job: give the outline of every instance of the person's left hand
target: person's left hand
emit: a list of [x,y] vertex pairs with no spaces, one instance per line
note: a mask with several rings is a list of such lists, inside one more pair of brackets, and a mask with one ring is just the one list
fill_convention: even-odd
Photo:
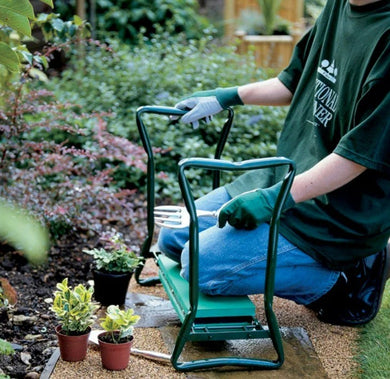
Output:
[[[221,207],[218,219],[218,225],[221,229],[228,223],[237,229],[245,229],[250,230],[255,228],[261,224],[270,221],[275,203],[281,188],[282,181],[267,189],[258,189],[238,195]],[[282,210],[286,210],[291,208],[296,204],[290,193]]]
[[216,96],[194,96],[183,100],[174,106],[177,108],[185,110],[189,110],[189,112],[182,116],[181,121],[184,123],[191,123],[195,129],[199,126],[199,120],[204,119],[207,123],[211,120],[212,116],[222,111],[223,109]]
[[195,129],[199,124],[199,120],[203,119],[207,122],[211,120],[212,116],[233,105],[244,105],[238,93],[238,87],[230,87],[228,88],[218,88],[214,90],[202,91],[195,92],[195,93],[176,104],[175,107],[182,110],[187,110],[189,111],[180,118],[183,123],[191,123]]

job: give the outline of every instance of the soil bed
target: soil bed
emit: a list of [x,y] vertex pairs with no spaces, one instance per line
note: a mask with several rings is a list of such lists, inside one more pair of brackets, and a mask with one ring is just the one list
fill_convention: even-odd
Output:
[[[17,303],[7,310],[0,308],[0,338],[17,345],[17,352],[13,355],[0,355],[0,376],[5,374],[13,378],[38,378],[57,345],[57,339],[54,329],[57,323],[54,313],[49,310],[54,291],[57,283],[67,277],[71,286],[81,283],[85,284],[92,279],[91,268],[92,257],[81,251],[86,248],[99,247],[99,240],[97,235],[89,235],[81,233],[74,233],[64,237],[55,243],[50,249],[48,263],[43,267],[35,268],[29,264],[20,252],[15,251],[7,245],[0,245],[0,278],[6,278],[17,293]],[[145,220],[144,210],[146,205],[142,196],[134,194],[134,208],[135,216],[132,222],[125,225],[105,223],[102,229],[122,232],[126,242],[137,254],[146,228],[144,222],[138,220]]]

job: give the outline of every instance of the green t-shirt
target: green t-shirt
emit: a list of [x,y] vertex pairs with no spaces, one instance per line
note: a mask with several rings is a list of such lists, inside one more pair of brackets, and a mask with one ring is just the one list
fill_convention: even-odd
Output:
[[[329,0],[315,25],[296,46],[290,65],[279,75],[279,79],[294,95],[279,141],[277,155],[287,157],[296,161],[297,173],[304,172],[328,155],[333,152],[368,168],[364,173],[343,187],[328,194],[299,204],[282,215],[280,230],[285,237],[308,254],[331,268],[343,269],[359,258],[379,251],[386,245],[390,235],[390,13],[390,1],[383,0],[364,6],[353,6],[346,0]],[[232,196],[254,188],[269,186],[283,177],[283,172],[271,172],[254,171],[243,175],[226,187]]]

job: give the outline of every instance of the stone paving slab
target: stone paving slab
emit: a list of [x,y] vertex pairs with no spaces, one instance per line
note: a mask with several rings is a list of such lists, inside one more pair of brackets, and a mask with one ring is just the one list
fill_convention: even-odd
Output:
[[[233,367],[225,368],[217,368],[212,371],[195,372],[187,374],[188,378],[196,379],[255,378],[281,378],[285,379],[302,378],[313,378],[320,379],[328,377],[313,347],[307,334],[303,328],[281,328],[282,337],[285,356],[285,360],[281,368],[276,370],[247,370]],[[214,358],[224,356],[234,356],[254,358],[276,359],[276,354],[269,339],[257,339],[255,340],[237,340],[209,343],[211,342],[188,342],[185,347],[182,354],[181,359],[185,361],[200,359]],[[168,326],[160,328],[162,337],[170,352],[172,353],[180,327],[175,326]]]
[[126,296],[125,305],[126,308],[133,308],[135,314],[141,317],[136,326],[137,327],[142,327],[146,328],[151,327],[158,327],[170,325],[178,325],[180,321],[179,321],[178,317],[169,300],[164,299],[160,297],[136,293],[132,293],[128,292]]

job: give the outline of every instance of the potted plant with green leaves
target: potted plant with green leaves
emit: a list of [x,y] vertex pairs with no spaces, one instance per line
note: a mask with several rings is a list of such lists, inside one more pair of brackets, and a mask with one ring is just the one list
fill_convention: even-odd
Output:
[[94,264],[92,270],[94,280],[95,292],[94,294],[95,300],[106,306],[109,305],[123,305],[125,301],[127,291],[130,280],[136,268],[143,263],[143,260],[136,255],[131,249],[129,249],[120,235],[118,233],[106,237],[102,237],[102,241],[107,242],[103,248],[85,249],[84,252],[94,257]]
[[89,335],[95,318],[94,314],[99,306],[92,301],[93,287],[86,288],[84,285],[80,284],[72,288],[68,286],[68,278],[65,278],[61,283],[57,283],[57,289],[54,293],[54,300],[51,309],[56,315],[59,321],[59,325],[55,328],[58,339],[61,357],[64,361],[80,361],[84,359],[87,353]]
[[303,20],[304,0],[254,0],[250,1],[232,0],[225,1],[225,21],[234,20],[227,29],[226,34],[227,38],[237,37],[240,42],[238,46],[238,51],[243,54],[253,50],[254,57],[257,64],[262,67],[278,69],[284,68],[288,64],[291,57],[294,46],[303,33]]
[[110,305],[106,311],[105,317],[100,319],[100,326],[106,331],[98,334],[98,340],[100,348],[102,364],[103,367],[110,370],[123,370],[128,366],[132,344],[134,339],[133,335],[134,325],[139,321],[140,316],[134,314],[133,309],[121,310],[117,305]]

